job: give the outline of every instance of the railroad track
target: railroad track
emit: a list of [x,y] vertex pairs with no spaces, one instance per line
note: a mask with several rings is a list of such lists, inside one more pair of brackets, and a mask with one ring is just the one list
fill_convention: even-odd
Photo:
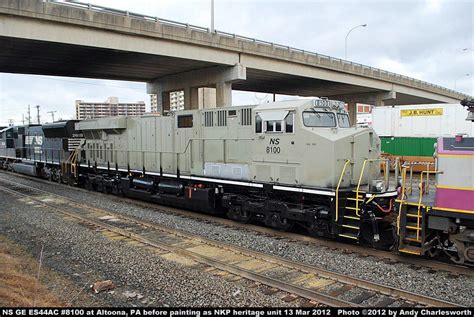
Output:
[[0,190],[15,196],[46,207],[51,211],[62,214],[66,218],[80,222],[112,239],[129,242],[138,247],[144,247],[167,259],[190,265],[199,265],[207,271],[216,271],[218,275],[229,275],[237,280],[243,278],[267,286],[267,294],[281,292],[290,293],[285,298],[290,301],[302,297],[314,305],[321,305],[341,307],[386,306],[395,304],[405,306],[457,307],[457,304],[410,292],[320,269],[315,267],[213,240],[160,225],[117,214],[110,211],[84,205],[71,199],[29,186],[1,179]]
[[[446,263],[434,259],[391,252],[375,249],[369,247],[335,241],[322,238],[317,238],[297,233],[291,232],[279,231],[271,228],[253,224],[244,224],[234,221],[213,215],[199,213],[151,203],[130,198],[107,195],[108,198],[121,202],[127,202],[136,206],[154,209],[162,213],[172,214],[224,227],[231,227],[237,229],[260,234],[270,237],[274,237],[292,242],[300,242],[309,245],[314,245],[344,252],[357,254],[363,257],[369,256],[379,258],[389,263],[402,263],[410,265],[415,269],[425,268],[433,272],[444,271],[454,276],[463,275],[474,277],[474,271],[471,267],[450,262]],[[31,181],[53,185],[64,186],[64,185],[55,183],[10,172],[0,171],[8,174]],[[87,189],[80,188],[75,189],[90,193]],[[106,195],[99,192],[93,192],[98,195]]]

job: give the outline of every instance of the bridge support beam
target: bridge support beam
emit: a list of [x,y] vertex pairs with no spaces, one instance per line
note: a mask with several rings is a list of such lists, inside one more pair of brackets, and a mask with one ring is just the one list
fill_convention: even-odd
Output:
[[331,99],[339,100],[343,101],[347,103],[353,102],[369,104],[376,106],[383,106],[385,101],[389,100],[396,99],[397,94],[394,90],[386,92],[367,93],[340,95],[331,95]]
[[[160,94],[176,91],[184,91],[184,110],[199,109],[199,88],[206,87],[216,88],[216,100],[215,105],[219,107],[232,105],[232,83],[242,80],[246,80],[246,68],[239,63],[234,66],[221,66],[187,72],[158,78],[147,84],[147,93],[152,94]],[[159,110],[166,111],[163,103],[164,99],[157,98]]]

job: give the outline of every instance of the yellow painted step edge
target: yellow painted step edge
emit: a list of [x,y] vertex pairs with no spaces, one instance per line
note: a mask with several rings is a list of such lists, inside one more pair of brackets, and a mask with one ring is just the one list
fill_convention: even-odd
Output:
[[409,254],[420,255],[421,253],[422,252],[418,252],[406,249],[399,249],[399,252],[401,252]]
[[349,236],[350,235],[339,234],[339,236],[352,239],[357,240],[359,239],[357,237]]
[[349,210],[353,210],[357,211],[361,208],[349,207],[344,207]]
[[343,218],[351,219],[356,220],[360,220],[360,217],[350,216],[344,216]]
[[404,238],[404,240],[413,242],[417,242],[421,243],[421,239],[411,238]]
[[342,225],[342,227],[351,228],[352,229],[359,230],[359,227],[348,225]]

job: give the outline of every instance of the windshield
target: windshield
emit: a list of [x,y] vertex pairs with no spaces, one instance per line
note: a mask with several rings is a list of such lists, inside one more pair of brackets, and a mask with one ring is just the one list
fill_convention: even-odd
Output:
[[338,119],[338,123],[340,128],[349,128],[350,126],[349,116],[347,114],[339,113],[337,115]]
[[316,112],[304,111],[303,114],[303,122],[306,127],[334,127],[336,126],[336,122],[334,113],[330,112]]

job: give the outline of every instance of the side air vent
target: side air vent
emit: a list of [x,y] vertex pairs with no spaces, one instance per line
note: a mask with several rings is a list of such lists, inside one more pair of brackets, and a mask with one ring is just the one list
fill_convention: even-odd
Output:
[[221,110],[217,111],[217,125],[222,127],[223,126],[227,126],[227,121],[226,110]]
[[241,109],[241,125],[244,126],[248,126],[252,125],[252,110],[251,108]]
[[213,127],[214,125],[214,112],[212,111],[208,112],[204,112],[204,126],[207,127]]

